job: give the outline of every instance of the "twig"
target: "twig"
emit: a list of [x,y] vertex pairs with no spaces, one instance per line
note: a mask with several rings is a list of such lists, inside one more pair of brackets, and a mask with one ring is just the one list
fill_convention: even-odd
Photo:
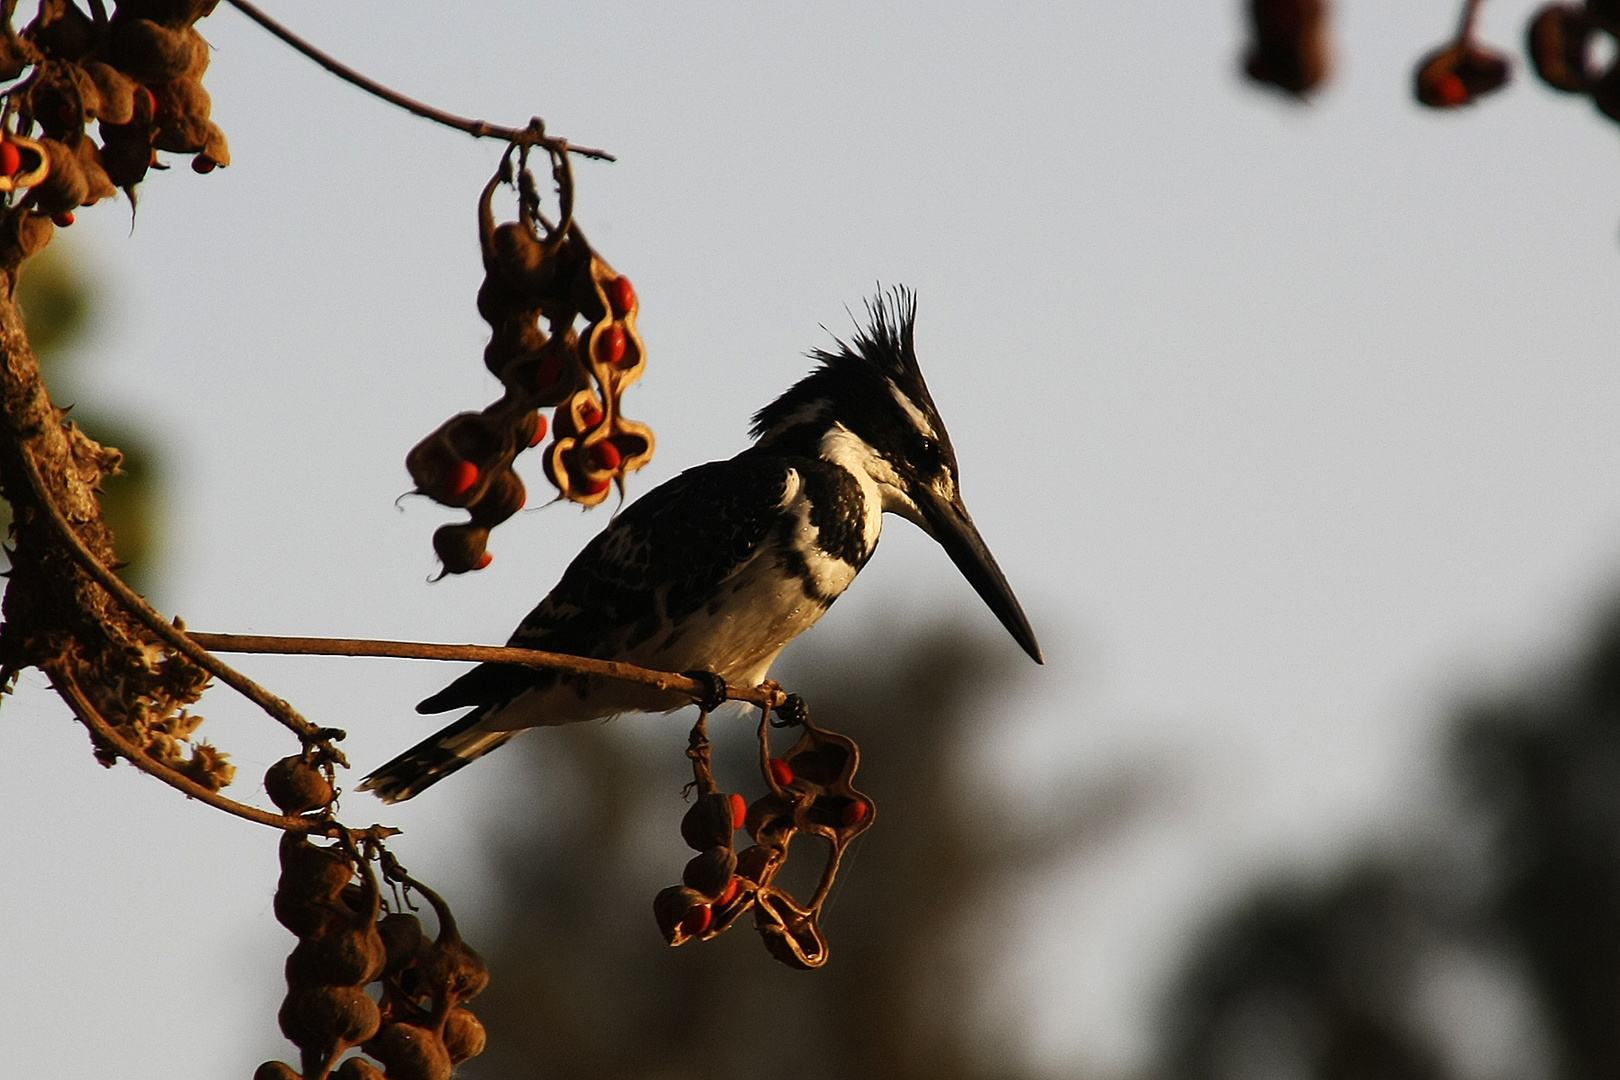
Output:
[[235,689],[306,741],[322,739],[326,731],[305,719],[285,701],[227,665],[190,639],[184,631],[171,623],[104,565],[84,543],[52,499],[29,447],[20,445],[19,458],[40,508],[61,538],[69,553],[87,574],[117,599],[122,606],[165,643],[195,664]]
[[112,746],[118,753],[137,767],[179,790],[188,796],[250,821],[291,832],[319,834],[327,834],[340,827],[330,819],[275,814],[231,799],[154,760],[116,730],[93,705],[66,666],[52,664],[47,669],[53,685],[79,718],[96,736]]
[[233,6],[272,34],[334,75],[371,94],[428,120],[463,131],[475,137],[486,137],[523,145],[539,145],[560,153],[573,153],[598,160],[615,161],[614,155],[603,150],[570,144],[567,140],[545,135],[543,126],[536,117],[526,129],[503,127],[455,115],[423,103],[391,89],[362,74],[299,37],[247,0],[226,0]]
[[1463,0],[1463,4],[1459,19],[1459,23],[1456,41],[1460,46],[1466,43],[1471,39],[1481,0]]
[[[685,694],[699,700],[709,689],[699,681],[680,674],[652,670],[630,664],[522,648],[439,644],[378,640],[200,633],[189,633],[191,640],[206,649],[240,653],[383,657],[510,664],[605,677]],[[727,699],[753,703],[769,710],[783,703],[788,696],[773,683],[754,687],[727,686]]]

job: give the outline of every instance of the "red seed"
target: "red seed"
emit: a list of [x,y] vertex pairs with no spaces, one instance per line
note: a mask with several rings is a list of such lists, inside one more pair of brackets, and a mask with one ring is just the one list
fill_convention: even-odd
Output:
[[457,496],[464,494],[475,486],[479,478],[479,469],[474,463],[466,461],[457,461],[446,474],[446,484],[450,493]]
[[792,784],[794,777],[792,769],[784,760],[777,758],[771,758],[768,763],[768,767],[771,777],[777,786],[784,787]]
[[594,429],[602,420],[604,415],[601,407],[594,402],[588,402],[581,411],[581,421],[586,429]]
[[622,455],[617,446],[610,441],[604,441],[593,445],[587,452],[587,459],[592,469],[599,471],[609,471],[616,470],[622,462]]
[[586,494],[590,496],[595,496],[606,492],[611,486],[611,481],[607,479],[597,480],[584,485]]
[[1465,85],[1459,76],[1454,73],[1447,73],[1435,82],[1435,94],[1443,106],[1452,107],[1463,105],[1470,100],[1468,92]]
[[690,909],[682,919],[679,927],[686,935],[694,937],[699,936],[706,931],[712,921],[712,908],[708,905],[699,905]]
[[614,314],[621,317],[628,313],[636,304],[636,293],[629,279],[621,276],[607,283],[606,289]]
[[729,796],[734,830],[742,828],[746,818],[747,804],[743,796],[737,793],[733,793]]
[[207,174],[212,172],[217,167],[218,163],[212,159],[203,155],[199,155],[193,158],[192,166],[193,171],[199,174]]
[[17,145],[9,141],[0,143],[0,174],[7,176],[15,175],[21,167],[21,154]]
[[628,338],[623,328],[616,324],[607,328],[597,339],[597,349],[599,362],[617,367],[624,358],[627,350]]
[[480,557],[474,569],[481,570],[489,566],[493,562],[493,557],[492,553],[485,551]]
[[537,413],[536,418],[535,430],[530,439],[528,444],[531,448],[540,444],[546,436],[547,430],[547,421],[544,415]]
[[734,874],[730,879],[724,889],[714,902],[715,906],[725,906],[735,899],[741,889],[738,879]]
[[865,819],[869,811],[868,805],[863,801],[857,800],[852,802],[844,808],[841,814],[841,821],[846,827],[856,825]]
[[553,386],[561,376],[563,367],[562,357],[554,352],[547,355],[540,363],[537,368],[535,381],[537,389],[544,390]]
[[140,93],[144,95],[147,103],[147,111],[155,116],[157,110],[157,99],[150,89],[141,85],[138,89]]
[[60,227],[68,227],[75,223],[75,214],[71,211],[63,211],[52,215],[52,220],[54,224]]

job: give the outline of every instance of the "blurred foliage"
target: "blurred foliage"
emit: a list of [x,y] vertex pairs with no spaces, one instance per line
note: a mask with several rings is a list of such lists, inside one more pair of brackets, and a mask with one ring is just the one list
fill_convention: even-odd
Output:
[[[118,447],[124,454],[123,472],[104,481],[101,501],[105,519],[115,536],[118,555],[125,564],[118,573],[138,591],[146,592],[155,582],[160,531],[155,505],[159,496],[159,474],[150,440],[126,417],[98,402],[92,383],[76,370],[74,347],[82,339],[95,313],[95,294],[70,253],[60,244],[53,244],[27,263],[18,280],[17,299],[54,400],[60,405],[88,399],[92,405],[74,404],[68,415],[100,443]],[[5,523],[9,525],[9,509],[0,504]]]
[[[1035,813],[984,779],[975,758],[987,701],[1008,699],[1010,650],[941,629],[800,652],[784,683],[806,697],[818,721],[857,739],[863,751],[858,786],[877,801],[877,821],[845,863],[826,924],[832,961],[815,972],[790,971],[768,957],[746,918],[719,939],[666,948],[650,914],[653,894],[677,879],[689,852],[679,839],[680,787],[691,775],[681,751],[690,714],[541,731],[519,743],[529,751],[526,785],[546,794],[529,830],[504,845],[498,910],[479,935],[494,974],[479,1011],[491,1031],[489,1051],[463,1069],[474,1078],[818,1078],[921,1078],[1021,1077],[1015,1033],[996,1043],[990,995],[1019,919],[1042,875],[1068,864],[1130,820],[1144,798],[1142,778],[1127,775],[1097,786],[1072,783]],[[717,777],[751,797],[761,791],[753,731],[757,718],[721,713],[713,722]],[[678,725],[678,739],[649,739],[647,724]]]
[[[1517,694],[1465,709],[1452,742],[1452,774],[1459,798],[1454,818],[1430,823],[1434,840],[1410,850],[1364,857],[1325,885],[1268,884],[1210,927],[1190,958],[1166,1016],[1165,1075],[1193,1080],[1293,1077],[1339,1080],[1519,1076],[1609,1080],[1620,1075],[1620,613],[1617,609],[1599,627],[1587,654],[1565,671]],[[1506,1018],[1463,993],[1458,1023],[1437,1023],[1432,989],[1458,967],[1501,974],[1518,1015]],[[1478,1067],[1502,1041],[1504,1021],[1517,1029],[1513,1060]]]

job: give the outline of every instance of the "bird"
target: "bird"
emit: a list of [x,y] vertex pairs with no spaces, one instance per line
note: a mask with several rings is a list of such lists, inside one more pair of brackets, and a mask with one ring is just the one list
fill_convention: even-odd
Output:
[[[919,367],[914,345],[916,294],[902,287],[883,292],[866,304],[868,319],[850,338],[810,352],[815,368],[752,418],[752,444],[732,458],[690,468],[632,502],[573,559],[558,583],[508,638],[511,646],[621,661],[652,669],[706,676],[714,686],[759,684],[786,645],[817,622],[875,553],[886,512],[907,519],[933,538],[1032,661],[1045,662],[1030,623],[962,501],[955,452]],[[690,695],[612,680],[487,662],[472,669],[416,706],[425,715],[471,707],[461,718],[369,774],[359,787],[391,803],[406,800],[530,728],[609,718],[626,712],[667,712],[693,703]]]

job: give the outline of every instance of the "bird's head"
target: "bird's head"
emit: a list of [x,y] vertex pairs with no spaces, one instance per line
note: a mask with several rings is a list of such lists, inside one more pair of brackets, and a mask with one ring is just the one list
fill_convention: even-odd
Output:
[[958,490],[958,463],[947,432],[923,378],[914,349],[915,295],[904,289],[896,289],[868,303],[868,325],[859,328],[851,341],[835,340],[835,349],[813,351],[818,367],[754,416],[752,431],[762,452],[819,457],[870,477],[882,495],[883,509],[912,521],[940,543],[960,571],[1028,655],[1043,663],[1040,649],[1025,614],[968,513]]

